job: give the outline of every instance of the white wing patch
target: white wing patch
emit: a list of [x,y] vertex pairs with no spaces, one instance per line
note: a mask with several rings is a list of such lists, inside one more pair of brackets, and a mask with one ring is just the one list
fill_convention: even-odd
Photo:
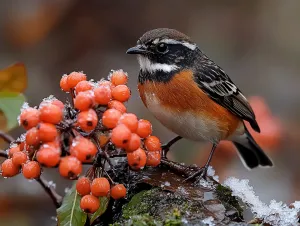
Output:
[[231,95],[237,92],[238,90],[236,86],[232,83],[228,81],[214,81],[210,83],[202,82],[205,86],[206,87],[210,90],[216,93],[221,96],[226,96]]
[[151,62],[148,58],[141,55],[138,55],[138,61],[140,65],[140,69],[143,71],[148,72],[154,72],[158,71],[169,72],[173,71],[179,68],[179,67],[175,65],[163,64],[159,63],[155,63]]

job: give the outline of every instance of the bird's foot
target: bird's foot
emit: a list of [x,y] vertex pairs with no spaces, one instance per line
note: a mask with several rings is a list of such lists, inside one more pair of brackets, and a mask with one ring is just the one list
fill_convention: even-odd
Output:
[[[206,166],[200,168],[200,169],[197,167],[197,170],[194,172],[188,177],[184,180],[184,182],[192,180],[197,180],[197,181],[202,179],[207,180],[207,177],[208,165],[204,165]],[[195,169],[196,167],[187,167],[190,168]]]

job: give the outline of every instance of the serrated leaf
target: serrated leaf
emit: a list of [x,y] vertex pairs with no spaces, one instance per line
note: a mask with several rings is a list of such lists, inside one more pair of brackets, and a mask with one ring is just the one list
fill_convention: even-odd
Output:
[[25,65],[22,63],[16,63],[12,65],[11,65],[4,69],[0,70],[0,91],[3,92],[12,92],[21,93],[26,89],[27,85],[27,75]]
[[89,215],[90,221],[91,224],[106,211],[108,205],[109,199],[108,197],[99,197],[100,205],[100,206],[97,211],[93,214]]
[[85,223],[87,218],[87,214],[82,211],[80,207],[80,201],[81,197],[79,195],[76,190],[76,185],[74,185],[68,192],[65,196],[62,203],[61,207],[57,209],[58,226],[84,226]]
[[[25,101],[25,99],[24,95],[19,93],[13,92],[0,92],[0,115],[1,121],[3,121],[3,117],[4,115],[6,119],[6,123],[3,123],[0,127],[5,131],[9,130],[13,128],[18,124],[17,119],[17,118],[20,113],[20,109],[22,105]],[[6,124],[5,125],[5,126],[2,125]]]

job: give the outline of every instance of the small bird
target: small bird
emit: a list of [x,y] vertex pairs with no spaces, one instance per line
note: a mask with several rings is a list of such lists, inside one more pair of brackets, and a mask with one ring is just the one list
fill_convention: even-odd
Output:
[[250,169],[260,166],[273,166],[272,162],[255,141],[245,126],[244,121],[248,121],[253,129],[257,132],[261,132],[259,126],[255,118],[255,115],[247,100],[240,90],[232,81],[222,68],[208,58],[190,38],[177,30],[165,28],[159,28],[147,32],[137,41],[137,45],[127,50],[127,54],[137,54],[138,61],[140,66],[138,81],[138,87],[141,99],[146,106],[162,124],[179,136],[170,141],[165,147],[165,156],[171,145],[181,138],[197,141],[210,141],[212,144],[212,150],[205,166],[198,172],[194,174],[191,178],[201,175],[205,176],[215,149],[221,140],[228,140],[234,143],[238,151],[240,157],[245,166]]

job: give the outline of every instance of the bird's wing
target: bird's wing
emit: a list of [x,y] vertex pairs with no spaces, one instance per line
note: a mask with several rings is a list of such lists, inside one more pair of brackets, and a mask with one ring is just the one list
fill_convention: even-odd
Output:
[[213,62],[207,59],[205,59],[201,62],[201,66],[194,71],[194,78],[200,88],[213,100],[217,103],[225,108],[240,118],[249,122],[255,131],[260,132],[260,129],[255,119],[255,115],[252,109],[247,100],[241,92],[224,71],[217,65]]

